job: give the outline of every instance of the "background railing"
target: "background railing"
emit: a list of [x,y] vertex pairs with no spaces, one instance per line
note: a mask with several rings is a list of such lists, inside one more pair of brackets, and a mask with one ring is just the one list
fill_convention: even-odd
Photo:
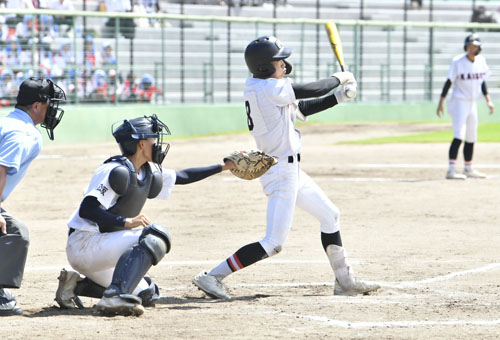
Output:
[[[323,26],[326,21],[335,21],[339,27],[348,68],[356,75],[360,89],[357,101],[368,102],[422,102],[437,99],[446,78],[448,67],[452,57],[463,52],[463,42],[466,35],[473,31],[479,31],[483,42],[483,52],[493,72],[487,83],[494,100],[500,91],[500,44],[498,40],[499,24],[467,23],[470,10],[449,10],[450,3],[464,3],[464,8],[470,9],[470,4],[463,1],[437,1],[432,9],[434,23],[426,20],[430,12],[429,1],[424,1],[424,10],[413,9],[401,12],[400,1],[382,1],[371,4],[370,19],[377,18],[384,13],[394,13],[394,20],[359,20],[338,18],[359,16],[360,7],[351,8],[346,5],[343,12],[337,7],[324,5],[317,20],[313,1],[302,0],[304,7],[282,7],[278,13],[274,7],[228,6],[233,16],[223,16],[224,6],[169,3],[168,14],[113,13],[76,11],[70,12],[40,10],[24,11],[0,10],[0,15],[9,18],[5,24],[10,36],[1,45],[0,95],[5,106],[14,98],[20,81],[27,76],[48,76],[57,81],[67,92],[69,101],[79,104],[83,102],[115,103],[126,102],[183,103],[213,103],[240,102],[248,72],[242,55],[248,42],[260,35],[276,34],[285,45],[295,49],[289,60],[294,66],[293,76],[296,82],[306,82],[329,76],[339,68],[330,48]],[[304,18],[282,18],[277,13],[289,16],[303,14]],[[461,24],[446,21],[445,9],[447,5],[449,21],[464,20]],[[17,34],[17,28],[24,28],[24,35]],[[196,15],[185,15],[180,12],[199,13]]]

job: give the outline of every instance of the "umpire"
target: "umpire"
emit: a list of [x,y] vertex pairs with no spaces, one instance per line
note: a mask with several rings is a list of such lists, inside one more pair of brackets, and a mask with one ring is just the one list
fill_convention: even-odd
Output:
[[[40,132],[35,126],[39,124],[46,129],[50,140],[54,138],[53,131],[60,121],[64,112],[58,105],[66,99],[64,91],[50,80],[30,78],[24,81],[20,86],[14,111],[5,117],[0,118],[0,192],[1,198],[0,205],[3,205],[7,198],[24,176],[29,165],[40,154],[42,143],[42,137]],[[0,316],[19,315],[24,311],[17,305],[17,298],[7,288],[19,288],[23,277],[29,242],[29,234],[27,226],[15,217],[9,214],[0,206]]]

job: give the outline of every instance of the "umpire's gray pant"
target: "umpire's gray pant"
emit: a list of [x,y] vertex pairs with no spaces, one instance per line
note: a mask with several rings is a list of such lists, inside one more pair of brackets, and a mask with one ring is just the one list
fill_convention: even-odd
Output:
[[6,221],[7,229],[7,235],[0,235],[0,288],[18,288],[21,286],[29,244],[29,232],[27,227],[24,223],[7,213],[1,208],[1,214]]

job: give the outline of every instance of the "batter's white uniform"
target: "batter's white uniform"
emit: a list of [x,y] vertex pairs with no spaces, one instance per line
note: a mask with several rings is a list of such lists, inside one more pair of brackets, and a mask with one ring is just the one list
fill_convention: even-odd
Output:
[[448,79],[452,82],[453,86],[452,93],[447,102],[447,109],[452,118],[452,122],[454,134],[454,138],[464,140],[469,143],[474,143],[477,138],[477,131],[478,121],[476,100],[482,95],[481,86],[490,72],[483,55],[476,55],[474,63],[468,59],[466,53],[453,58],[448,74]]
[[279,79],[273,78],[261,79],[251,77],[247,79],[244,94],[249,130],[255,139],[258,149],[268,154],[278,157],[278,163],[259,179],[268,198],[267,215],[267,229],[266,236],[259,242],[270,257],[280,251],[289,233],[296,205],[308,212],[318,219],[320,223],[321,231],[325,233],[334,233],[339,231],[339,220],[340,214],[338,209],[317,185],[300,167],[298,156],[301,150],[301,136],[299,131],[295,129],[296,116],[298,112],[297,102],[292,86],[292,80],[288,78]]
[[[68,227],[76,229],[68,238],[66,250],[68,260],[73,268],[101,286],[108,287],[111,283],[115,266],[121,256],[125,251],[138,243],[142,230],[141,228],[127,230],[108,233],[101,233],[97,224],[80,216],[78,207],[68,222]],[[91,196],[96,197],[100,204],[102,209],[106,210],[113,206],[119,197],[113,190],[109,183],[109,174],[116,167],[123,164],[117,162],[103,163],[95,172],[88,187],[85,191],[84,197]],[[163,187],[157,198],[166,200],[170,195],[176,180],[175,170],[163,169],[162,173],[163,181]],[[134,291],[135,295],[150,286],[143,278]],[[137,177],[142,180],[144,176],[144,170]]]

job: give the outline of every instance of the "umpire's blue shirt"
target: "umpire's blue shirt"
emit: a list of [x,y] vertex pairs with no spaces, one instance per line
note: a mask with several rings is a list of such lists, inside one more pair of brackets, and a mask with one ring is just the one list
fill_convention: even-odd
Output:
[[36,128],[32,119],[26,112],[16,108],[15,110],[5,117],[0,118],[0,164],[8,168],[6,183],[1,198],[4,202],[9,195],[24,176],[29,165],[40,153],[42,145],[42,137],[40,131]]

